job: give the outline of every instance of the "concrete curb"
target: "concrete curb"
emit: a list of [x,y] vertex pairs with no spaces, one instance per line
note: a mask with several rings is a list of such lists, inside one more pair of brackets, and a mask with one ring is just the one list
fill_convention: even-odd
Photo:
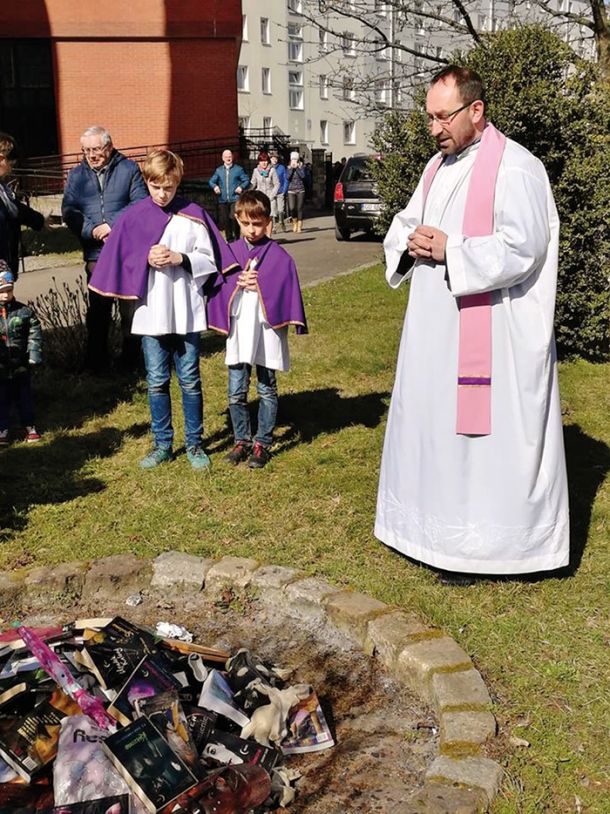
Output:
[[440,753],[427,771],[423,790],[413,799],[401,804],[392,814],[456,813],[473,814],[486,810],[499,791],[503,771],[500,765],[484,756],[483,745],[497,733],[491,698],[481,676],[464,650],[450,636],[424,624],[415,616],[357,592],[344,590],[292,568],[260,564],[257,560],[227,556],[215,561],[171,550],[150,561],[126,553],[88,562],[65,563],[53,568],[37,568],[22,574],[0,573],[0,596],[13,609],[25,600],[33,608],[49,608],[49,603],[76,602],[83,596],[124,602],[129,595],[159,588],[185,596],[199,592],[212,601],[230,592],[235,595],[253,593],[259,602],[278,608],[292,618],[318,619],[338,628],[390,671],[399,681],[422,698],[436,713],[440,727]]

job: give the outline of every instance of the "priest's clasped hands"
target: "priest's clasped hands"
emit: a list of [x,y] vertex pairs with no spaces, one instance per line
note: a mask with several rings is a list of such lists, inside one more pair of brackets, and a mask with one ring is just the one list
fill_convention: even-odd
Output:
[[408,254],[412,257],[418,259],[431,259],[437,262],[441,263],[445,262],[445,252],[447,240],[447,234],[437,228],[424,225],[420,225],[409,235],[407,244]]
[[156,244],[151,247],[148,256],[148,264],[154,268],[164,268],[172,266],[178,266],[182,264],[182,254],[177,252],[171,251],[167,246],[160,244]]

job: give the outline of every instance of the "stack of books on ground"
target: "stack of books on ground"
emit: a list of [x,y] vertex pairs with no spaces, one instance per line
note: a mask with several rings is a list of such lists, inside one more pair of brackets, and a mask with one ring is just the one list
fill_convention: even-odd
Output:
[[78,620],[69,625],[36,629],[19,628],[0,633],[0,814],[147,814],[245,814],[252,811],[273,811],[292,802],[297,771],[283,765],[289,755],[329,748],[335,743],[315,692],[306,684],[288,684],[289,674],[241,649],[234,654],[157,635],[155,631],[119,618]]

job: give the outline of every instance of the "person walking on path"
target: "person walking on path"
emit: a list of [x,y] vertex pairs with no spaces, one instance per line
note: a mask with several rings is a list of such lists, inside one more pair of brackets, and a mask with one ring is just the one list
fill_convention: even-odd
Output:
[[274,231],[278,230],[285,231],[285,218],[286,196],[288,189],[288,181],[286,168],[281,162],[278,154],[275,152],[270,155],[271,164],[278,177],[279,183],[279,190],[275,199],[271,200],[271,212]]
[[[62,217],[69,228],[79,239],[83,249],[86,277],[89,282],[103,246],[120,214],[133,203],[145,198],[148,194],[137,163],[127,158],[114,148],[110,133],[102,126],[91,126],[84,131],[80,139],[83,156],[82,162],[68,173],[62,205]],[[90,290],[86,317],[87,341],[85,368],[94,374],[105,373],[109,364],[108,340],[112,316],[113,299],[98,296],[95,291]],[[139,360],[139,346],[131,336],[131,321],[133,317],[133,302],[119,300],[123,341],[121,363],[127,370],[137,367]]]
[[426,102],[429,130],[440,152],[430,160],[407,207],[396,215],[385,239],[386,280],[393,289],[411,278],[409,301],[399,353],[382,458],[375,526],[376,537],[401,553],[441,570],[440,581],[466,584],[474,575],[520,574],[558,569],[569,563],[568,496],[553,328],[557,272],[559,221],[547,174],[541,162],[523,147],[502,135],[485,117],[485,94],[479,75],[462,67],[449,66],[432,79]]
[[305,186],[306,180],[306,175],[305,170],[299,156],[298,152],[292,152],[290,155],[290,162],[287,169],[288,189],[288,208],[291,219],[292,231],[296,233],[302,232],[303,226],[303,213],[306,190]]
[[234,240],[239,237],[239,228],[235,220],[235,204],[242,192],[249,188],[250,184],[249,177],[242,167],[234,163],[233,152],[229,149],[225,149],[222,154],[222,163],[215,171],[209,180],[208,184],[217,197],[218,205],[218,225],[228,241]]
[[[257,167],[254,169],[251,180],[251,190],[258,190],[266,195],[270,201],[272,208],[280,189],[280,183],[278,175],[275,170],[271,165],[268,153],[263,151],[259,153]],[[270,237],[272,233],[273,223],[270,218],[267,227],[267,236]]]

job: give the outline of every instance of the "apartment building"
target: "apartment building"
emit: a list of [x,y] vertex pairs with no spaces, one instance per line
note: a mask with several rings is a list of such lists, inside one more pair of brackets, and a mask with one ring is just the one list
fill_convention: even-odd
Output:
[[369,150],[368,141],[374,125],[373,117],[364,116],[355,103],[355,91],[343,86],[341,64],[358,61],[354,42],[359,33],[358,25],[345,20],[342,37],[332,36],[306,21],[301,0],[242,0],[243,25],[241,50],[237,72],[238,107],[239,122],[245,131],[262,129],[270,135],[274,131],[290,135],[293,142],[310,149],[324,149],[332,152],[335,159]]

